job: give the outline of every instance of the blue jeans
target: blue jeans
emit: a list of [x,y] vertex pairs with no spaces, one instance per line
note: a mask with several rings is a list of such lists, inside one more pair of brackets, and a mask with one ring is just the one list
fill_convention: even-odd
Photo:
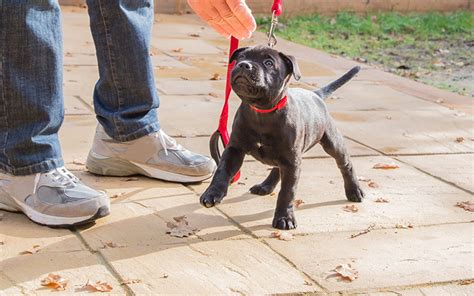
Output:
[[[0,0],[0,171],[15,175],[25,175],[49,171],[63,165],[58,135],[64,116],[62,80],[62,42],[60,8],[57,0]],[[153,20],[153,0],[87,0],[90,19],[90,25],[96,48],[100,77],[95,86],[93,96],[97,119],[111,137],[119,141],[129,141],[159,130],[157,115],[159,100],[154,80],[149,50]]]

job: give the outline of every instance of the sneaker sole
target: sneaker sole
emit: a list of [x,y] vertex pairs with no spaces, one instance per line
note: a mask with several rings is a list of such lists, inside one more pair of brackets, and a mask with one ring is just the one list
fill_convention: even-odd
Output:
[[[13,212],[21,212],[25,214],[30,220],[40,225],[53,227],[58,228],[62,228],[81,225],[90,223],[98,219],[106,216],[110,214],[110,204],[99,207],[97,211],[92,215],[85,216],[79,217],[63,217],[53,216],[41,213],[28,206],[28,205],[10,197],[9,195],[0,188],[0,210],[3,210]],[[13,207],[13,203],[15,206]]]
[[88,156],[86,164],[88,171],[94,174],[108,176],[119,176],[121,177],[135,175],[143,175],[148,177],[172,182],[187,183],[200,182],[210,178],[213,174],[213,172],[209,174],[201,176],[197,176],[181,175],[158,169],[152,166],[136,163],[122,159],[103,156],[91,151]]

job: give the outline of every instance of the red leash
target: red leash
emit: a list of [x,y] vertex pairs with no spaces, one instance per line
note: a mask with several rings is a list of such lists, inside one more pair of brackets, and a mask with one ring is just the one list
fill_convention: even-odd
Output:
[[[210,151],[212,157],[218,164],[221,156],[219,149],[219,138],[225,148],[228,145],[230,138],[227,128],[228,119],[229,113],[229,104],[228,104],[231,91],[230,77],[234,64],[233,62],[232,64],[228,64],[226,79],[225,98],[224,104],[221,113],[219,121],[218,129],[211,135],[210,142]],[[282,9],[282,0],[274,0],[274,3],[272,7],[272,14],[277,17],[280,16]],[[237,51],[239,44],[239,40],[232,36],[230,40],[229,60],[236,49]],[[232,183],[237,182],[240,177],[240,171],[232,178]],[[286,103],[286,96],[283,101]]]

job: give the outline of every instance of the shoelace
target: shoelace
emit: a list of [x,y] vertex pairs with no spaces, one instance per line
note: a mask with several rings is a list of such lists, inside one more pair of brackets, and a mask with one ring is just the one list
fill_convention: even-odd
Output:
[[174,139],[167,135],[164,131],[160,129],[160,130],[153,135],[159,139],[161,144],[164,149],[166,157],[167,155],[168,157],[168,149],[173,150],[178,150],[182,149],[182,146],[178,144],[177,143]]
[[76,177],[64,167],[60,167],[60,168],[55,169],[45,174],[47,176],[54,180],[55,182],[59,183],[59,185],[67,187],[71,186],[75,186],[79,181],[80,180]]

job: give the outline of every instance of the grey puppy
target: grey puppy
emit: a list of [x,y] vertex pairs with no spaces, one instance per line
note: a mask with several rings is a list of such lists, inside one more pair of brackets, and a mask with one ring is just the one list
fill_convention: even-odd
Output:
[[328,111],[323,100],[357,74],[361,68],[355,67],[340,78],[319,90],[313,92],[297,88],[288,88],[288,83],[292,75],[297,81],[301,76],[295,57],[283,54],[267,46],[258,46],[237,49],[233,54],[229,62],[236,62],[231,75],[232,88],[242,101],[234,119],[232,132],[229,144],[224,151],[216,172],[210,185],[200,198],[200,203],[206,207],[211,207],[221,202],[226,195],[231,180],[241,167],[245,155],[249,154],[262,163],[273,167],[268,177],[260,184],[253,186],[250,190],[251,194],[266,195],[272,193],[281,178],[281,189],[278,195],[276,208],[272,225],[279,229],[295,229],[297,225],[294,215],[293,203],[300,174],[302,158],[302,154],[319,142],[326,152],[335,159],[344,179],[345,194],[348,200],[354,202],[361,202],[364,194],[359,184],[343,139]]

